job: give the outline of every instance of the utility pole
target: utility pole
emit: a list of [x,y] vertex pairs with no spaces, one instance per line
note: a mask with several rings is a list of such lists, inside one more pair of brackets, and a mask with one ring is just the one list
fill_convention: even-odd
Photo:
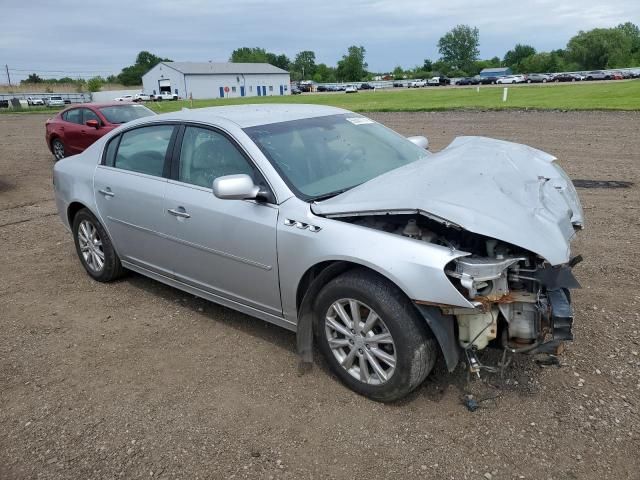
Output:
[[11,83],[9,71],[8,66],[9,65],[5,64],[6,73],[9,87],[11,87]]

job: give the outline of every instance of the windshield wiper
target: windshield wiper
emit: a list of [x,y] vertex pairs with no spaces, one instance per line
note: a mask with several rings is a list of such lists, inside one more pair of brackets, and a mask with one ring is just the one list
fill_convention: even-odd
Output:
[[321,195],[314,197],[310,198],[310,201],[320,201],[328,199],[343,193],[349,190],[354,187],[349,187],[339,190],[338,190]]

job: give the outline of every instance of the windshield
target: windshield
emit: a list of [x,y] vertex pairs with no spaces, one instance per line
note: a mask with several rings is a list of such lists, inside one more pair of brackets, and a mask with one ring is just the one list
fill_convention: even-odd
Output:
[[256,126],[244,130],[258,146],[297,196],[305,200],[325,198],[342,192],[392,170],[429,155],[427,151],[417,146],[393,131],[363,116],[350,113]]
[[154,112],[142,105],[114,105],[116,106],[103,107],[99,109],[109,123],[116,124],[120,124],[148,116],[154,115]]

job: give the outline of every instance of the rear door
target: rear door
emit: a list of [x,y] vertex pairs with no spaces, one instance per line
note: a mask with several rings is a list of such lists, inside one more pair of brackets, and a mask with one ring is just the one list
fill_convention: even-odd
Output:
[[62,115],[63,124],[62,129],[63,129],[62,140],[65,145],[67,153],[71,155],[82,152],[85,148],[82,147],[82,133],[81,131],[83,126],[82,115],[82,109],[78,108],[76,108],[65,111]]
[[153,272],[171,277],[170,255],[172,243],[167,239],[167,217],[163,209],[163,201],[166,190],[171,148],[175,139],[176,126],[172,124],[155,124],[129,130],[111,139],[106,148],[102,164],[97,167],[94,179],[94,185],[97,207],[103,222],[107,227],[121,260]]
[[277,315],[282,315],[279,289],[276,244],[276,232],[278,209],[275,205],[244,200],[222,200],[212,194],[213,179],[221,176],[244,173],[250,175],[256,184],[267,185],[251,161],[233,140],[220,131],[193,125],[185,127],[181,139],[176,146],[172,174],[167,186],[164,207],[171,216],[169,233],[176,243],[171,257],[176,279],[229,300]]

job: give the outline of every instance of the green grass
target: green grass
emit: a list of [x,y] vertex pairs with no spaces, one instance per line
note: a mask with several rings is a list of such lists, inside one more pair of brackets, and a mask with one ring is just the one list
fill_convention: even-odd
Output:
[[[475,87],[404,89],[360,92],[356,94],[335,93],[329,94],[240,98],[232,99],[193,100],[193,108],[239,104],[286,103],[300,103],[330,105],[360,112],[383,111],[407,112],[412,111],[436,111],[458,109],[474,109],[479,110],[496,109],[583,110],[640,110],[640,80],[624,82],[590,83],[579,84],[527,85],[509,86],[507,102],[502,102],[502,86],[481,86],[478,93]],[[184,107],[190,107],[190,101],[186,101],[154,103],[148,106],[159,113],[178,110]]]
[[[305,94],[293,96],[256,97],[229,99],[193,100],[193,108],[241,104],[284,103],[299,103],[328,105],[340,107],[359,112],[384,111],[408,112],[413,111],[437,111],[461,109],[476,110],[525,109],[546,110],[640,110],[640,80],[626,81],[568,84],[536,85],[525,85],[509,86],[508,102],[502,102],[502,86],[481,86],[478,93],[475,87],[442,88],[432,87],[417,89],[393,89],[377,91],[362,91],[356,94],[335,93],[327,94]],[[174,111],[191,106],[191,102],[187,100],[181,101],[168,101],[145,104],[158,113]],[[23,110],[26,112],[55,111],[38,109]],[[11,108],[1,113],[12,113]]]

